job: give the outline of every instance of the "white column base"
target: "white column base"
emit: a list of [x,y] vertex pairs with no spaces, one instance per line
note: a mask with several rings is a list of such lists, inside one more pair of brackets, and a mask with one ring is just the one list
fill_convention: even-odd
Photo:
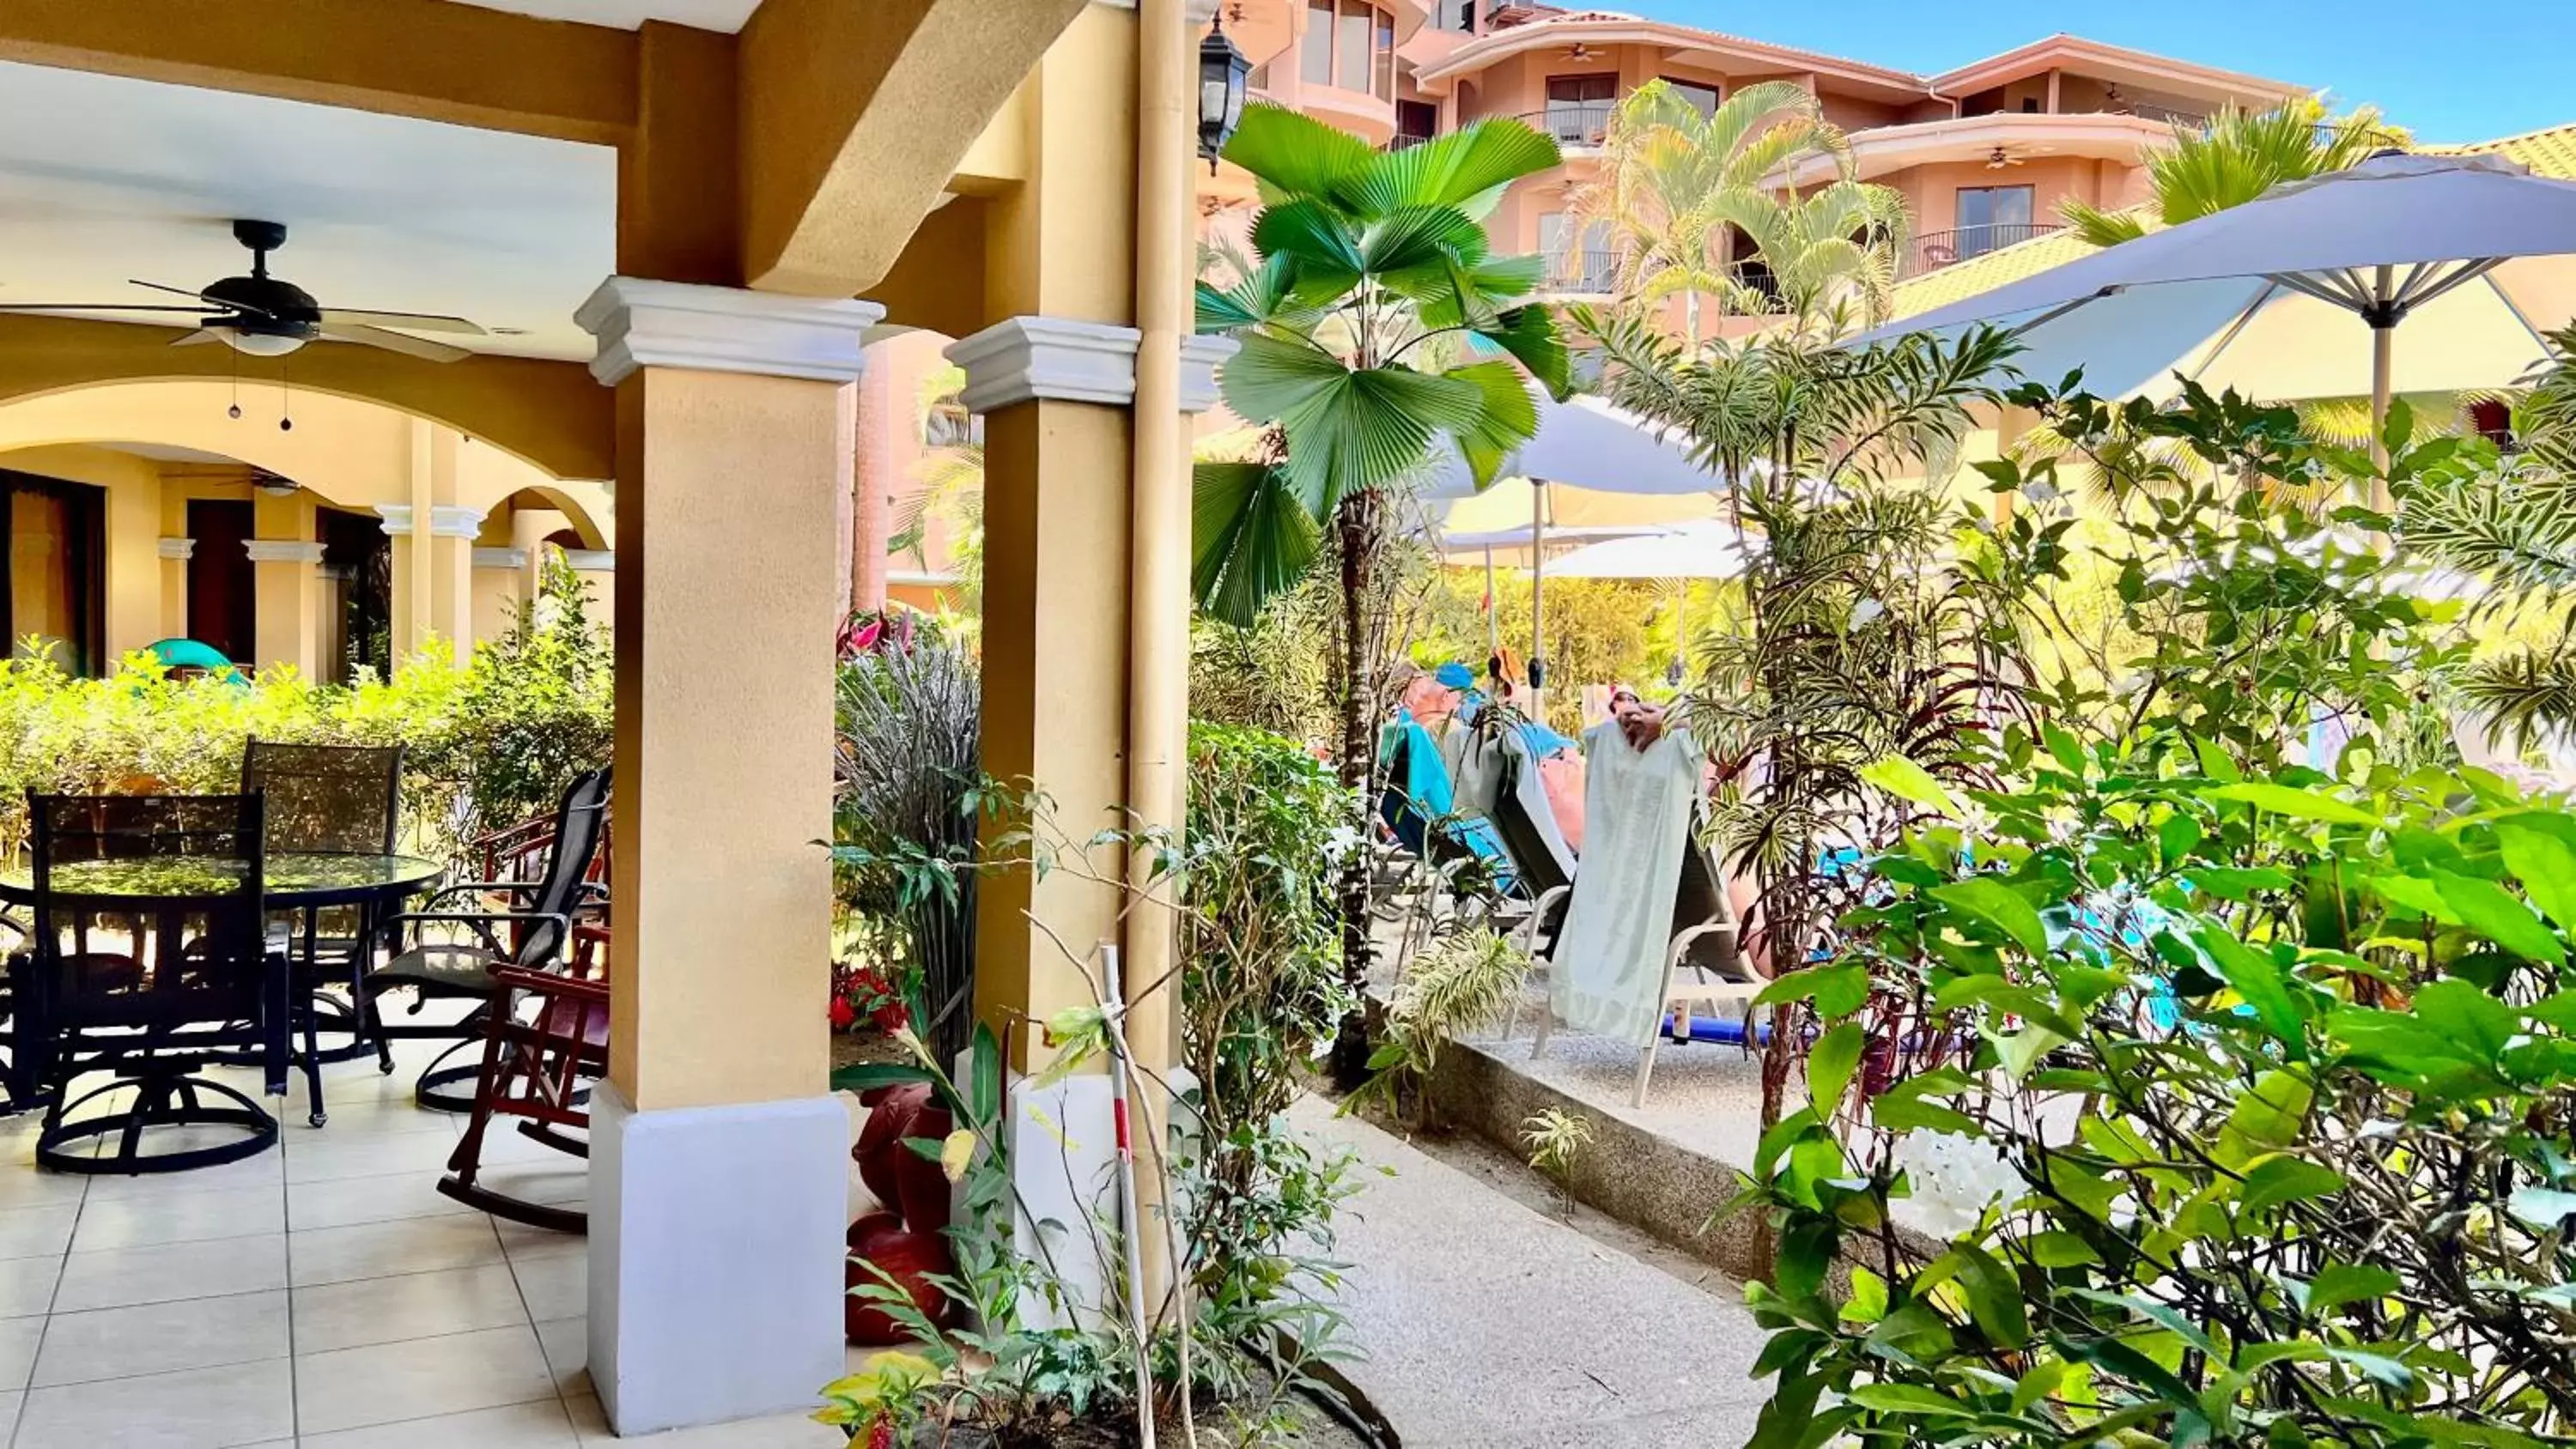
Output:
[[818,1403],[817,1390],[845,1372],[844,1275],[849,1117],[834,1096],[743,1105],[639,1112],[604,1080],[592,1097],[588,1362],[604,1411],[621,1437],[806,1409]]

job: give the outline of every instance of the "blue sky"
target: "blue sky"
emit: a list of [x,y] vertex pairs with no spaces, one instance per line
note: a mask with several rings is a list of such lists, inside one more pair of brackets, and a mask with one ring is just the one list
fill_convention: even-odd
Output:
[[2097,0],[1976,0],[1964,5],[1922,0],[1825,0],[1756,6],[1717,0],[1600,0],[1607,7],[1911,70],[1938,72],[2059,31],[2330,90],[2343,103],[2375,102],[2426,142],[2476,141],[2576,121],[2576,0],[2484,0],[2477,4],[2375,0],[2134,0],[2116,5]]

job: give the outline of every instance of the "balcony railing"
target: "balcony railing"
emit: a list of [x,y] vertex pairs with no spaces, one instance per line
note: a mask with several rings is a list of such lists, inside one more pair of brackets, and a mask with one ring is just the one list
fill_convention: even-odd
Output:
[[2197,128],[2205,126],[2210,118],[2206,115],[2147,103],[2117,102],[2109,108],[2114,114],[2123,114],[2185,128]]
[[1400,151],[1424,144],[1434,139],[1434,136],[1399,133],[1390,138],[1381,149],[1391,152]]
[[1616,254],[1607,249],[1565,249],[1544,253],[1545,271],[1543,285],[1548,291],[1586,295],[1609,295],[1616,290],[1618,271]]
[[[1615,251],[1604,248],[1558,250],[1544,253],[1545,272],[1542,285],[1549,292],[1577,295],[1606,296],[1617,293],[1620,277],[1619,258]],[[1737,285],[1776,304],[1780,299],[1778,284],[1770,269],[1757,258],[1731,264],[1727,269]]]
[[1540,111],[1523,113],[1520,118],[1556,140],[1561,147],[1597,148],[1602,145],[1607,126],[1615,106],[1613,102],[1557,102]]
[[2064,228],[2054,223],[2005,223],[1966,227],[1916,236],[1900,260],[1899,280],[1932,271],[2008,246],[2060,231]]

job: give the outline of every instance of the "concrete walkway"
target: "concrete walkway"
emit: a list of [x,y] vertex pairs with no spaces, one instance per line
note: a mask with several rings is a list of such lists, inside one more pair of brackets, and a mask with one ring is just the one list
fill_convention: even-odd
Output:
[[1300,1127],[1354,1147],[1370,1166],[1394,1168],[1392,1178],[1372,1174],[1339,1219],[1338,1257],[1351,1265],[1344,1303],[1365,1358],[1344,1370],[1398,1429],[1406,1449],[1488,1446],[1492,1449],[1730,1449],[1748,1439],[1767,1386],[1748,1377],[1764,1336],[1740,1304],[1691,1285],[1552,1219],[1367,1123],[1331,1117],[1329,1105],[1309,1100],[1296,1109]]

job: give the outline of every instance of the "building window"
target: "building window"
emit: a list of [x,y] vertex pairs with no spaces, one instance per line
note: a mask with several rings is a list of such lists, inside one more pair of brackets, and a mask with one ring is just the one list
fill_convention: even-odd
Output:
[[1722,98],[1722,88],[1713,84],[1667,77],[1663,77],[1664,82],[1684,101],[1697,111],[1703,119],[1713,116]]
[[1459,33],[1473,33],[1476,0],[1437,0],[1433,6],[1430,24],[1436,29]]
[[[1395,34],[1392,14],[1367,0],[1307,0],[1307,28],[1301,50],[1301,74],[1304,82],[1374,95],[1391,101],[1395,96]],[[1253,84],[1261,84],[1257,72]]]
[[1958,189],[1957,195],[1956,230],[1953,249],[1959,258],[1974,256],[2028,239],[2033,235],[2033,188],[2026,185]]
[[1597,74],[1548,77],[1546,84],[1545,129],[1562,145],[1595,146],[1601,144],[1618,85],[1616,74]]
[[1370,45],[1376,11],[1366,0],[1340,0],[1337,30],[1335,85],[1344,90],[1368,91],[1370,70]]
[[1330,85],[1332,80],[1332,60],[1334,17],[1334,0],[1308,0],[1306,29],[1301,48],[1301,78],[1307,84]]
[[10,657],[27,658],[49,653],[66,671],[83,675],[103,674],[103,490],[19,473],[0,471],[0,509],[8,524],[8,548],[0,554],[0,624]]
[[1270,63],[1266,61],[1250,69],[1247,79],[1247,88],[1252,91],[1266,93],[1271,89],[1270,70]]
[[1438,129],[1438,108],[1433,104],[1415,101],[1398,101],[1397,106],[1397,139],[1399,146],[1419,143],[1436,136]]

